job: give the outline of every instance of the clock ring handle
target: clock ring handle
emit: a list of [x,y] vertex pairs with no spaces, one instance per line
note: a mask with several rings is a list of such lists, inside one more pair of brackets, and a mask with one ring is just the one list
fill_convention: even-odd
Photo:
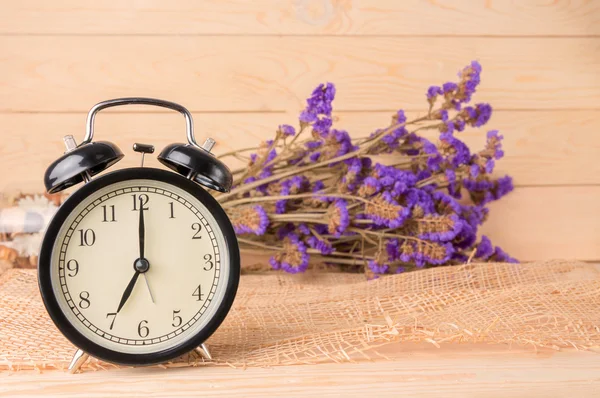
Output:
[[129,97],[127,98],[120,98],[103,101],[93,106],[90,110],[87,116],[86,129],[86,133],[83,141],[80,145],[88,144],[92,141],[94,133],[94,122],[96,114],[100,111],[104,109],[117,106],[132,105],[148,105],[166,108],[177,111],[184,116],[186,124],[186,132],[188,141],[192,146],[200,148],[195,139],[192,116],[190,112],[183,106],[173,102],[153,98],[135,97]]

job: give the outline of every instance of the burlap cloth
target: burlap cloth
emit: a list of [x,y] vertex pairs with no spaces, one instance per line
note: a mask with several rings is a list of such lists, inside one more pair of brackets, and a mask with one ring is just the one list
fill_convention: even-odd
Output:
[[[554,261],[519,265],[507,264],[474,264],[417,271],[366,282],[363,275],[313,272],[303,275],[267,274],[242,276],[240,288],[234,307],[221,327],[208,342],[215,360],[207,362],[190,355],[165,366],[212,365],[226,365],[240,367],[350,361],[357,358],[378,358],[378,346],[395,342],[428,342],[434,345],[470,342],[508,343],[538,347],[596,349],[600,343],[600,273],[594,265],[574,262]],[[7,269],[0,276],[0,369],[66,368],[75,348],[59,333],[47,315],[38,292],[35,270]],[[113,366],[94,360],[87,362],[87,368],[101,369]]]

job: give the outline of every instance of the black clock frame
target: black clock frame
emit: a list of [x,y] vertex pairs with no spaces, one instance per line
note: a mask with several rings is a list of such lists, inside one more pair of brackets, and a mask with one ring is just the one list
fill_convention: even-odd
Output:
[[[149,168],[129,168],[112,172],[91,181],[72,194],[59,209],[49,224],[42,243],[38,264],[38,280],[41,296],[48,312],[55,325],[71,343],[88,354],[108,362],[125,365],[150,365],[165,362],[181,356],[204,343],[216,330],[221,324],[232,306],[238,287],[240,275],[240,257],[238,244],[233,227],[225,212],[216,200],[199,185],[175,173],[159,169]],[[187,192],[203,203],[215,219],[223,234],[229,255],[229,263],[221,266],[229,266],[229,275],[223,300],[206,326],[187,340],[173,347],[153,353],[133,354],[114,351],[106,348],[88,339],[73,326],[60,308],[53,290],[51,280],[51,260],[58,234],[66,219],[79,204],[93,193],[109,185],[134,179],[145,179],[159,181],[173,185]]]

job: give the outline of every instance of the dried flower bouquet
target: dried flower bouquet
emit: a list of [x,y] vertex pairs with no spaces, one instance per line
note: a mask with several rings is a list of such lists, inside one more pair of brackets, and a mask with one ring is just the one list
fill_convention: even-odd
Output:
[[[425,116],[408,121],[402,109],[393,115],[391,124],[363,138],[352,139],[348,132],[333,128],[332,105],[336,92],[333,83],[321,84],[313,92],[300,116],[298,129],[288,125],[280,125],[273,139],[262,143],[256,148],[244,149],[220,155],[248,160],[248,166],[234,171],[234,187],[231,192],[216,196],[230,216],[238,235],[242,252],[269,252],[271,267],[293,273],[306,271],[310,261],[342,266],[348,270],[364,270],[370,275],[401,272],[409,268],[463,263],[472,258],[482,261],[516,261],[498,247],[494,247],[486,236],[477,239],[477,231],[488,215],[487,204],[502,197],[513,189],[510,176],[495,179],[492,175],[496,160],[502,159],[501,136],[496,130],[488,131],[486,147],[474,154],[457,136],[468,127],[480,128],[490,120],[492,107],[484,103],[468,105],[480,82],[481,66],[476,60],[459,72],[459,83],[450,82],[429,88],[426,97],[429,109]],[[433,143],[418,134],[425,130],[439,130],[439,142]],[[393,160],[384,164],[375,161],[384,154]],[[469,194],[460,201],[462,193]]]

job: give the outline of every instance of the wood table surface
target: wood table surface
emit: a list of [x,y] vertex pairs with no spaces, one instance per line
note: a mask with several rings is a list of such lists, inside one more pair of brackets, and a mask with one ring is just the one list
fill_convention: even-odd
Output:
[[394,359],[369,362],[342,363],[239,369],[220,367],[168,368],[136,368],[88,372],[72,375],[58,371],[28,371],[0,373],[0,396],[20,397],[47,396],[70,397],[79,396],[94,397],[217,396],[221,397],[306,396],[357,396],[370,397],[391,396],[498,397],[502,396],[521,397],[566,397],[597,396],[600,385],[600,356],[594,352],[564,351],[539,351],[526,347],[517,349],[506,346],[471,345],[451,345],[440,349],[420,345],[407,349],[401,344],[386,348],[385,355],[393,355]]

